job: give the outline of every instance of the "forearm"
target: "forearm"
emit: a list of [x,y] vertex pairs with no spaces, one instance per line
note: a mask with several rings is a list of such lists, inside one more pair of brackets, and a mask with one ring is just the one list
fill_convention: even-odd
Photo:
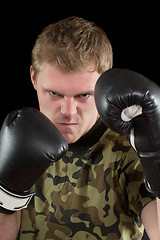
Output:
[[21,217],[21,213],[22,212],[18,211],[16,213],[9,215],[7,215],[0,213],[0,239],[7,240],[16,240],[19,230],[20,226]]
[[158,217],[159,231],[160,233],[160,199],[158,197],[157,200],[157,205]]

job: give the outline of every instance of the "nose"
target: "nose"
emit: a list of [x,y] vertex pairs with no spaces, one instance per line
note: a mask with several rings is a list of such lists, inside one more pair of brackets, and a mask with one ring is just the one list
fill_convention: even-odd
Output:
[[61,113],[64,115],[69,116],[77,113],[77,109],[76,104],[73,97],[64,97],[61,107]]

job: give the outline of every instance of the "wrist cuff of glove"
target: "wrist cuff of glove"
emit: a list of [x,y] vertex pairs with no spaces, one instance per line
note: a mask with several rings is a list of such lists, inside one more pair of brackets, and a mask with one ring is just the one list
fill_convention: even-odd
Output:
[[17,211],[27,207],[27,206],[31,199],[34,194],[34,193],[29,194],[24,196],[15,194],[7,190],[1,186],[0,187],[0,207],[1,207],[8,210],[13,211]]
[[156,197],[160,199],[160,192],[152,190],[150,185],[148,181],[145,181],[145,184],[147,191],[154,195]]

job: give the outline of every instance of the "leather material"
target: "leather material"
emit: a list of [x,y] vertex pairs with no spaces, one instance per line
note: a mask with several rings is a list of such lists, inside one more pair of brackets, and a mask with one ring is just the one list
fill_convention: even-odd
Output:
[[[160,155],[160,89],[158,85],[140,74],[127,69],[119,69],[113,68],[103,73],[98,80],[95,89],[95,100],[98,111],[102,119],[107,126],[114,131],[127,136],[132,146],[136,151],[140,158],[143,166],[144,174],[146,181],[146,186],[148,190],[159,196],[160,192],[160,168],[159,170]],[[125,119],[122,115],[126,109],[133,106],[137,106],[137,109],[143,109],[137,116],[130,117],[126,117],[126,121],[123,120]]]
[[9,113],[4,122],[1,129],[0,134],[0,185],[6,190],[19,195],[22,197],[28,194],[31,187],[36,181],[51,164],[58,160],[65,154],[68,149],[68,145],[66,141],[61,134],[48,118],[41,113],[37,110],[32,108],[25,108]]

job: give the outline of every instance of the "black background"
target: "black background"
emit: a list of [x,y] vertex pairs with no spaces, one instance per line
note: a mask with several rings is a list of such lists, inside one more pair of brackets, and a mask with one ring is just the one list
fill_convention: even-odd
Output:
[[112,44],[114,55],[114,67],[127,68],[138,72],[146,76],[159,84],[159,16],[158,12],[159,6],[154,4],[146,3],[131,1],[127,4],[122,1],[112,1],[112,3],[105,1],[65,2],[61,1],[57,2],[53,1],[40,1],[25,2],[21,1],[21,3],[6,3],[1,5],[1,23],[0,36],[1,40],[0,51],[1,65],[0,84],[0,124],[8,112],[15,109],[29,106],[38,107],[36,95],[31,83],[29,72],[31,51],[37,36],[46,25],[64,18],[75,15],[93,21],[102,28],[107,34]]
[[128,5],[116,2],[102,4],[102,2],[74,2],[67,3],[59,2],[55,4],[53,1],[39,3],[31,2],[18,4],[12,3],[12,5],[7,3],[1,7],[1,56],[0,54],[1,62],[0,95],[0,99],[1,115],[0,120],[2,122],[8,111],[25,106],[29,106],[38,107],[36,93],[33,88],[30,79],[29,71],[31,51],[37,36],[46,25],[64,18],[75,15],[93,21],[98,25],[105,30],[112,44],[114,55],[114,67],[127,68],[138,72],[146,76],[159,84],[159,76],[158,72],[159,66],[159,17],[158,13],[159,5],[141,5],[130,2]]

